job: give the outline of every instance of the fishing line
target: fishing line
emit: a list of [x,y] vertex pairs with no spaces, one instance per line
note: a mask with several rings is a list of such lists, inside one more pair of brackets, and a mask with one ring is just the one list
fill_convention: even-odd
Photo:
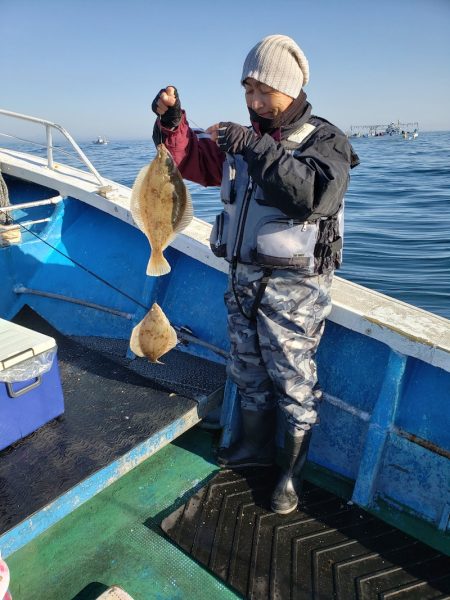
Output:
[[159,125],[158,130],[159,128],[160,140],[160,144],[162,144],[164,143],[163,139],[162,126],[161,119],[161,115],[158,116]]
[[[161,117],[163,115],[158,114],[157,119],[158,122],[159,120],[159,128],[158,126],[160,137],[160,143],[162,144],[164,143],[163,138],[162,128]],[[189,118],[189,122],[190,122],[195,125],[195,127],[202,131],[202,132],[207,131],[197,123],[190,117]]]
[[[148,312],[151,308],[142,303],[119,288],[115,286],[102,277],[86,267],[57,248],[16,220],[12,218],[12,222],[20,227],[32,235],[40,241],[75,265],[95,278],[110,288],[117,292]],[[203,347],[227,359],[228,353],[212,344],[204,341],[185,331],[183,327],[172,325],[177,332],[177,336],[180,342],[194,343]],[[8,212],[1,209],[0,206],[0,212],[8,215]]]
[[[137,305],[147,310],[150,310],[150,308],[146,306],[125,292],[115,286],[83,265],[60,250],[51,244],[34,232],[13,218],[12,221],[13,223],[19,226],[26,231],[42,242],[50,248],[74,264],[100,281],[112,289],[116,291],[133,302]],[[8,213],[0,208],[1,212],[7,215]]]
[[[0,213],[4,214],[8,222],[17,225],[63,257],[105,285],[123,296],[132,302],[137,306],[147,311],[152,309],[139,301],[94,272],[60,250],[21,223],[11,217],[8,211],[2,210],[0,205]],[[229,355],[221,349],[199,339],[194,336],[184,332],[182,327],[181,327],[173,326],[177,332],[181,341],[196,343],[205,347],[222,356],[226,357]],[[163,133],[161,127],[161,115],[158,114],[160,139],[160,143],[163,144]],[[196,122],[191,119],[192,123],[201,129]],[[41,145],[37,143],[35,145]]]
[[202,131],[205,131],[205,129],[197,124],[191,117],[189,117],[189,121],[195,125],[196,127]]

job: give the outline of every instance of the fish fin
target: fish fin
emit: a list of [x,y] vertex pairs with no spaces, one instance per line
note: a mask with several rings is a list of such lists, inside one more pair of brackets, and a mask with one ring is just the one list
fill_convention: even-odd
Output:
[[132,331],[130,339],[130,343],[129,345],[132,352],[136,355],[141,357],[145,356],[142,350],[139,340],[141,326],[141,322],[135,326]]
[[171,349],[173,349],[179,342],[176,330],[172,327],[171,335],[171,339],[170,343],[172,344]]
[[145,165],[140,171],[137,176],[133,185],[130,202],[130,210],[132,214],[133,219],[141,230],[145,232],[145,225],[142,218],[140,207],[140,195],[142,186],[144,179],[147,174],[150,165]]
[[170,265],[162,253],[163,252],[159,252],[152,251],[152,253],[147,267],[146,274],[150,276],[159,276],[167,274],[171,271]]
[[189,191],[186,186],[186,204],[184,212],[182,217],[179,222],[175,225],[174,229],[174,233],[178,233],[185,229],[189,225],[193,218],[194,214],[193,210],[193,206],[191,196]]
[[159,360],[159,358],[167,353],[177,346],[178,340],[177,334],[175,330],[171,325],[170,330],[170,336],[168,340],[167,345],[163,352],[154,362],[158,364],[166,364]]

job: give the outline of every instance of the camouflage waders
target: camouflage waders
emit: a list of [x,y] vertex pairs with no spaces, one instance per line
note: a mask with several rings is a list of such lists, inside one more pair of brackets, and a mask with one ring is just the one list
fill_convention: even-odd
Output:
[[306,276],[293,269],[274,269],[269,278],[254,319],[249,319],[264,273],[263,267],[238,264],[234,271],[230,269],[228,288],[225,297],[228,313],[228,323],[231,345],[228,375],[238,386],[242,409],[257,410],[267,410],[277,405],[286,418],[288,429],[293,434],[310,429],[317,421],[317,400],[312,391],[317,381],[315,354],[323,332],[325,319],[331,311],[330,288],[334,272],[329,272],[322,275]]

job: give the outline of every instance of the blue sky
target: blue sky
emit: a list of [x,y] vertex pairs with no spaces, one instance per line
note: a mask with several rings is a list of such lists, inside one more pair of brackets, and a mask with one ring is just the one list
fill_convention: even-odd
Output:
[[232,0],[228,2],[163,0],[0,0],[0,54],[2,61],[2,81],[0,85],[0,107],[45,118],[60,123],[79,139],[89,139],[100,134],[113,138],[149,138],[153,121],[150,104],[157,91],[168,83],[178,87],[183,106],[196,124],[205,128],[221,119],[247,123],[248,117],[239,80],[243,61],[249,49],[266,34],[281,33],[294,37],[310,61],[310,82],[305,89],[314,111],[345,130],[351,125],[389,122],[393,120],[418,121],[422,130],[450,129],[450,0]]

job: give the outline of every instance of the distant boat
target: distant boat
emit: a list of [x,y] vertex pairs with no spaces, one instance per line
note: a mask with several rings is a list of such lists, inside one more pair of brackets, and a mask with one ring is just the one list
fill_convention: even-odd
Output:
[[109,141],[104,137],[100,136],[98,136],[97,140],[94,140],[93,143],[95,144],[104,145],[108,144]]
[[399,120],[397,123],[392,122],[387,125],[378,124],[376,125],[363,125],[351,126],[347,137],[372,137],[395,136],[400,135],[405,139],[416,139],[419,134],[419,126],[418,122],[401,123]]
[[410,132],[402,131],[402,135],[404,139],[412,140],[417,138],[419,134],[416,128],[413,132]]

